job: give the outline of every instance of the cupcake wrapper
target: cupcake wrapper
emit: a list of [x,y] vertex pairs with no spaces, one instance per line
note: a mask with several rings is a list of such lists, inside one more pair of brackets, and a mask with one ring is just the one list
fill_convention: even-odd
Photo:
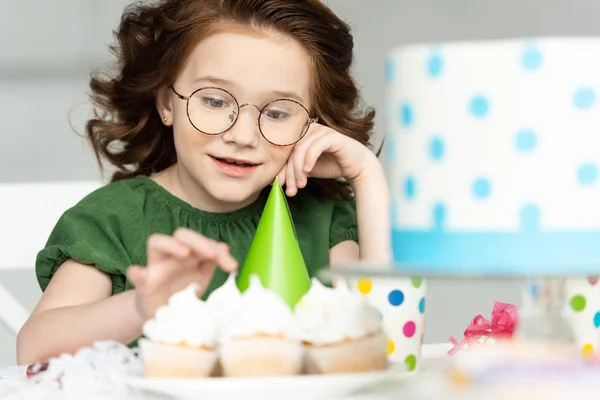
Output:
[[256,377],[296,375],[302,372],[304,349],[300,343],[292,342],[277,338],[261,337],[254,338],[235,339],[222,344],[220,348],[220,364],[224,377]]
[[319,346],[312,345],[306,346],[306,356],[305,373],[310,374],[359,373],[380,370],[384,370],[388,368],[387,346],[387,339],[384,333],[381,332],[362,339],[359,339],[331,345]]
[[209,377],[213,372],[217,359],[217,353],[213,351],[163,344],[141,339],[139,343],[143,365],[143,372],[145,377],[177,378],[200,377]]

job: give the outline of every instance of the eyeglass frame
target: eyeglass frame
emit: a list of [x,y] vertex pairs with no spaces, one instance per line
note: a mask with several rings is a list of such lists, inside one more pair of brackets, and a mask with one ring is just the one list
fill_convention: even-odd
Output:
[[[240,105],[236,97],[228,91],[222,88],[214,86],[207,86],[196,89],[188,96],[184,96],[176,91],[173,85],[169,85],[176,96],[180,99],[186,101],[186,114],[191,125],[199,132],[206,135],[213,136],[223,135],[231,129],[237,122],[242,108],[248,106],[252,106],[258,110],[257,124],[262,137],[272,145],[280,147],[285,147],[293,145],[299,142],[305,136],[309,129],[311,124],[319,121],[319,117],[311,117],[310,113],[304,105],[295,100],[287,98],[278,98],[268,102],[262,108],[252,103],[245,103]],[[220,90],[228,94],[235,101],[238,113],[238,115],[233,123],[225,130],[219,133],[208,133],[201,130],[195,125],[190,116],[189,109],[189,100],[198,92],[206,89],[213,89]],[[280,144],[274,143],[265,136],[260,125],[260,119],[264,110],[269,106],[278,101],[288,101],[296,104],[306,111],[308,119],[307,122],[306,127],[297,140],[291,143],[282,145]]]

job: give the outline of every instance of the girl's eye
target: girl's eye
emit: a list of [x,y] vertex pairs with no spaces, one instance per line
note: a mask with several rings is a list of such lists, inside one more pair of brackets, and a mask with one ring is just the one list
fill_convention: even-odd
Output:
[[202,98],[203,103],[211,108],[218,109],[223,108],[227,105],[225,101],[221,99],[212,97],[203,97],[203,100]]

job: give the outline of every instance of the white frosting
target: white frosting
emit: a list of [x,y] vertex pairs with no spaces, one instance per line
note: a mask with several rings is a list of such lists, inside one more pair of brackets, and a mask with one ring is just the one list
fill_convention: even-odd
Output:
[[241,293],[237,287],[235,274],[231,274],[224,284],[211,293],[206,302],[210,310],[218,330],[222,329],[224,325],[230,321],[238,306],[241,298]]
[[318,345],[338,343],[348,339],[359,339],[382,330],[381,320],[378,311],[370,305],[363,295],[351,292],[345,283],[337,285],[333,290],[324,286],[317,280],[313,278],[311,289],[301,300],[296,307],[295,314],[300,327],[303,341]]
[[216,328],[208,305],[197,297],[197,284],[191,284],[185,289],[173,295],[169,300],[168,304],[158,309],[154,318],[146,322],[143,328],[143,334],[152,341],[170,344],[185,344],[194,347],[214,347],[216,340]]
[[263,287],[258,276],[254,275],[250,277],[250,284],[248,289],[242,294],[239,302],[229,322],[225,325],[221,335],[221,340],[225,341],[237,338],[243,338],[258,335],[277,336],[281,335],[288,340],[300,340],[300,333],[295,318],[288,305],[275,293]]

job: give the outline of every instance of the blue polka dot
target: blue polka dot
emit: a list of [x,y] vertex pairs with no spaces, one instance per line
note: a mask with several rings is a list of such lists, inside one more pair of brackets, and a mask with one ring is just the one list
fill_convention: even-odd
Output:
[[539,225],[540,216],[541,212],[538,206],[533,204],[526,204],[521,208],[520,213],[520,225],[522,230],[529,231],[534,231],[538,229]]
[[531,44],[525,47],[526,48],[521,57],[521,62],[524,68],[529,71],[533,71],[539,69],[542,63],[543,59],[542,53],[538,49],[535,45]]
[[483,178],[479,178],[474,181],[473,186],[473,193],[475,197],[480,199],[484,199],[490,196],[491,192],[491,184],[488,179]]
[[405,127],[410,127],[413,125],[414,121],[414,113],[413,109],[411,105],[407,103],[403,103],[400,107],[400,116],[401,124]]
[[395,63],[393,59],[391,58],[387,58],[385,66],[385,77],[387,82],[390,83],[394,81],[395,77]]
[[533,130],[527,129],[523,129],[517,133],[516,138],[516,145],[517,149],[521,152],[529,152],[533,150],[536,146],[537,142],[537,136]]
[[529,283],[528,285],[528,289],[529,295],[533,300],[537,300],[539,297],[539,288],[537,284],[533,283]]
[[591,163],[587,163],[580,166],[577,172],[577,176],[579,181],[582,185],[590,185],[596,182],[598,175],[598,169],[596,165]]
[[472,115],[476,118],[482,118],[486,117],[489,112],[489,102],[487,98],[481,95],[476,95],[471,99],[470,106],[470,111]]
[[598,328],[600,327],[600,312],[596,312],[594,316],[594,325],[597,329]]
[[441,160],[444,156],[444,143],[441,138],[437,137],[435,137],[431,139],[429,146],[429,151],[432,158],[437,161]]
[[433,213],[434,225],[436,229],[442,229],[444,228],[447,215],[447,210],[445,204],[441,203],[436,203],[433,209]]
[[386,136],[385,141],[385,151],[384,153],[386,161],[391,161],[396,154],[397,150],[396,148],[397,142],[394,133],[390,133]]
[[579,89],[574,93],[573,100],[575,107],[582,110],[591,108],[594,104],[596,99],[596,95],[595,90],[589,87],[584,87]]
[[390,304],[394,306],[398,306],[402,304],[404,301],[404,295],[402,291],[396,289],[396,290],[391,291],[388,296],[388,300]]
[[405,178],[404,185],[404,189],[405,195],[407,199],[411,199],[415,197],[416,193],[416,183],[414,178],[410,176]]
[[425,309],[425,297],[422,297],[419,303],[419,311],[420,313],[424,313]]
[[443,71],[444,63],[443,58],[440,53],[436,51],[430,55],[427,61],[427,74],[432,77],[438,77]]

